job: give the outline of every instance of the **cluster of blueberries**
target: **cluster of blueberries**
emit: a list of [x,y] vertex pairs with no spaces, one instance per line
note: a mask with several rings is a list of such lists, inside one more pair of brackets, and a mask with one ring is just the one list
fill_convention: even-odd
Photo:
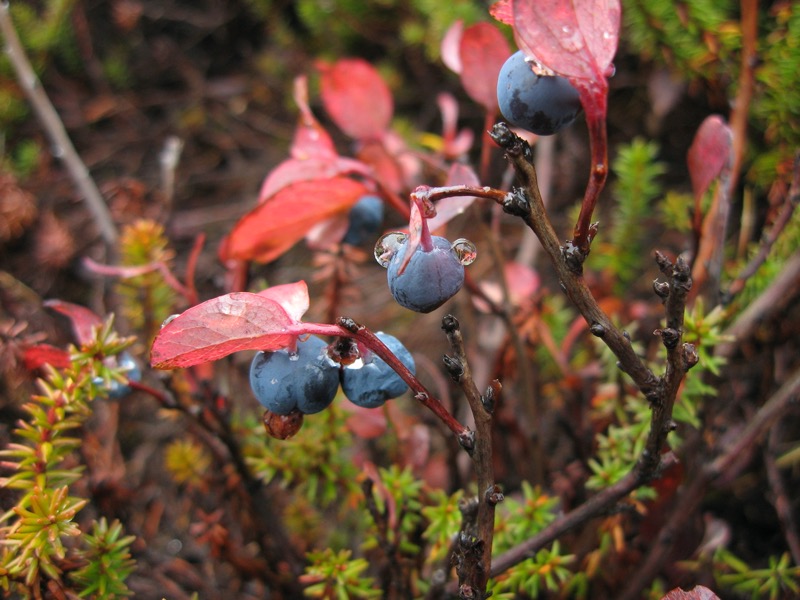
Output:
[[[314,336],[298,342],[296,351],[258,352],[250,365],[250,384],[259,402],[275,415],[288,415],[296,411],[305,414],[319,413],[331,404],[340,384],[347,398],[358,406],[373,408],[381,406],[389,399],[398,397],[408,389],[406,384],[385,361],[371,354],[357,365],[341,366],[328,357],[327,343]],[[474,260],[474,247],[464,239],[451,244],[446,238],[435,236],[426,250],[421,244],[415,248],[413,256],[406,262],[408,235],[391,232],[380,239],[375,248],[375,257],[387,270],[387,280],[392,296],[403,307],[423,314],[436,309],[458,292],[464,283],[464,266]],[[518,51],[505,62],[499,74],[497,92],[500,111],[510,124],[540,135],[552,135],[572,123],[582,110],[578,92],[566,79],[558,76],[536,74],[522,52]],[[378,196],[365,195],[353,207],[349,215],[349,227],[342,241],[352,245],[360,245],[374,238],[383,221],[384,203]],[[376,334],[410,371],[415,371],[413,358],[406,348],[393,336],[380,332]]]
[[[388,400],[402,395],[409,387],[384,360],[371,353],[349,366],[341,366],[329,358],[327,344],[320,338],[312,336],[303,341],[298,341],[295,352],[285,349],[272,352],[258,352],[251,363],[250,374],[250,384],[258,401],[271,412],[280,415],[287,415],[297,410],[303,414],[316,414],[329,406],[336,395],[340,383],[347,398],[356,405],[368,408],[378,408]],[[396,337],[378,331],[377,336],[411,372],[415,372],[415,364],[412,355]]]

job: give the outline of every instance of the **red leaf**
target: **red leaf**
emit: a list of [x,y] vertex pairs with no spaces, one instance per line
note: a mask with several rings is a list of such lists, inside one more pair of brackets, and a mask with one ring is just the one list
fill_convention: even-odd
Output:
[[557,74],[573,79],[585,79],[597,82],[603,81],[617,48],[620,24],[620,0],[512,0],[515,37],[521,49]]
[[352,138],[362,140],[379,138],[388,129],[393,113],[393,101],[390,90],[374,67],[362,59],[342,59],[331,65],[321,65],[321,96],[325,109],[339,128]]
[[304,160],[312,158],[325,159],[335,159],[338,155],[331,137],[318,121],[311,110],[308,101],[307,77],[299,76],[294,81],[293,97],[300,110],[300,115],[298,124],[290,151],[292,157],[299,160]]
[[405,189],[405,176],[396,156],[389,152],[385,145],[380,141],[367,141],[358,151],[358,159],[371,168],[375,179],[380,182],[383,186],[396,193],[399,193]]
[[512,26],[514,25],[514,21],[512,5],[512,0],[500,0],[492,5],[489,10],[490,14],[497,20],[505,24]]
[[299,321],[308,309],[310,303],[308,289],[306,282],[301,280],[297,282],[273,286],[259,292],[258,295],[278,303],[292,320]]
[[385,434],[387,429],[387,420],[384,411],[360,407],[348,402],[345,404],[347,412],[350,413],[346,421],[346,426],[353,434],[362,439],[373,439]]
[[[442,227],[453,218],[464,213],[469,206],[474,202],[475,196],[454,196],[445,198],[435,203],[436,215],[428,221],[428,225],[431,231],[435,232]],[[454,186],[459,185],[476,186],[480,185],[478,177],[470,166],[459,163],[454,163],[450,168],[445,186]]]
[[101,326],[103,322],[101,318],[90,310],[82,306],[59,300],[46,300],[43,305],[66,316],[71,320],[74,334],[79,345],[83,345],[92,341],[95,338],[94,329]]
[[442,40],[440,47],[440,52],[443,63],[452,71],[457,74],[461,74],[462,67],[460,53],[460,45],[464,30],[463,20],[457,20],[449,27]]
[[296,182],[283,188],[240,219],[223,243],[220,249],[220,256],[223,261],[233,259],[252,260],[265,263],[274,260],[303,238],[313,226],[335,215],[347,210],[369,191],[364,185],[346,177],[330,178]]
[[162,369],[187,367],[219,359],[238,351],[247,350],[274,350],[290,346],[302,331],[299,327],[291,328],[297,323],[278,302],[262,295],[245,292],[235,292],[206,301],[189,309],[166,324],[157,334],[151,349],[151,366]]
[[511,53],[509,46],[504,36],[492,23],[482,22],[469,27],[464,31],[460,41],[459,52],[462,68],[460,73],[462,85],[469,96],[476,102],[483,106],[487,112],[495,113],[498,107],[497,100],[497,81],[500,70]]
[[57,368],[68,368],[71,363],[69,353],[61,349],[48,344],[39,344],[25,348],[22,355],[22,359],[27,370],[33,371],[47,364]]
[[729,166],[732,159],[732,131],[723,118],[717,115],[711,115],[705,119],[699,128],[688,151],[687,158],[689,172],[695,198],[699,202],[713,180],[719,176]]
[[720,600],[716,594],[705,586],[697,586],[687,593],[679,588],[672,590],[661,599],[664,600]]
[[263,203],[283,188],[299,181],[307,181],[313,179],[331,178],[339,175],[356,174],[371,178],[371,168],[358,160],[336,156],[330,157],[316,156],[304,159],[291,158],[280,163],[265,179],[260,190],[258,203]]

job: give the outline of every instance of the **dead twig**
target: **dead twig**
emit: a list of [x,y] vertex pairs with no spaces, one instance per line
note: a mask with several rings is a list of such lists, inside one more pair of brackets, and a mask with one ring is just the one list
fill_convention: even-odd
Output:
[[5,50],[13,67],[19,83],[51,141],[51,153],[63,161],[74,183],[84,198],[106,244],[114,246],[118,238],[118,233],[107,206],[87,167],[76,151],[57,112],[49,99],[33,69],[17,34],[10,15],[9,2],[5,1],[0,4],[0,26],[4,39]]

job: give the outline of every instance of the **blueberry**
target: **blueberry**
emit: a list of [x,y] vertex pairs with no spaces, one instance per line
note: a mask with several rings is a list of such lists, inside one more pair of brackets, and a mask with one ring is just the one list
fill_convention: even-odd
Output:
[[433,248],[427,253],[418,245],[403,274],[397,274],[403,261],[408,245],[404,239],[399,248],[390,261],[387,270],[387,277],[390,290],[394,298],[401,306],[417,312],[428,313],[440,306],[459,291],[464,281],[464,267],[447,239],[433,235]]
[[383,220],[384,209],[383,200],[377,196],[371,195],[365,195],[359,199],[349,212],[349,227],[342,241],[345,243],[356,246],[368,241],[373,240],[377,235]]
[[[121,370],[123,375],[130,381],[137,382],[141,380],[142,374],[141,369],[131,354],[127,351],[123,351],[117,356],[107,358],[106,363],[110,366],[115,368]],[[109,399],[118,399],[122,398],[131,392],[131,388],[128,384],[112,379],[107,385],[105,390]],[[98,386],[105,386],[105,380],[100,377],[95,377],[93,383]]]
[[291,353],[285,349],[273,352],[258,352],[252,361],[250,371],[250,385],[258,401],[271,412],[280,415],[287,415],[296,409],[305,414],[313,414],[324,410],[334,400],[338,387],[338,368],[328,361],[326,354],[327,343],[316,337],[311,337],[304,341],[297,342],[297,352]]
[[497,90],[498,101],[501,113],[513,125],[540,135],[552,135],[573,122],[582,109],[578,92],[567,79],[559,76],[539,76],[533,72],[522,51],[518,51],[505,62],[498,77]]
[[[376,355],[370,354],[361,368],[343,368],[342,373],[342,388],[348,399],[355,404],[367,408],[375,408],[381,406],[389,399],[395,398],[403,394],[409,387],[386,362]],[[415,364],[412,356],[399,340],[393,336],[379,331],[377,336],[411,372],[415,374]]]

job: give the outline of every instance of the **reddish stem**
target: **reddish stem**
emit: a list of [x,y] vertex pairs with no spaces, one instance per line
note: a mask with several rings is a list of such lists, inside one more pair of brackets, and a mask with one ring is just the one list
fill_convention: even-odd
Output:
[[337,325],[314,323],[298,323],[290,329],[299,335],[308,334],[327,336],[352,338],[361,343],[383,360],[397,373],[415,394],[415,398],[436,415],[456,436],[460,443],[466,450],[471,451],[474,444],[474,435],[472,431],[457,421],[437,398],[427,390],[416,377],[374,333],[362,325],[355,323],[352,319],[340,318]]
[[587,112],[587,125],[589,129],[591,161],[591,171],[580,212],[574,231],[573,243],[585,258],[589,254],[591,242],[596,230],[592,223],[592,215],[599,196],[604,187],[608,173],[607,146],[607,137],[605,111],[600,114]]

